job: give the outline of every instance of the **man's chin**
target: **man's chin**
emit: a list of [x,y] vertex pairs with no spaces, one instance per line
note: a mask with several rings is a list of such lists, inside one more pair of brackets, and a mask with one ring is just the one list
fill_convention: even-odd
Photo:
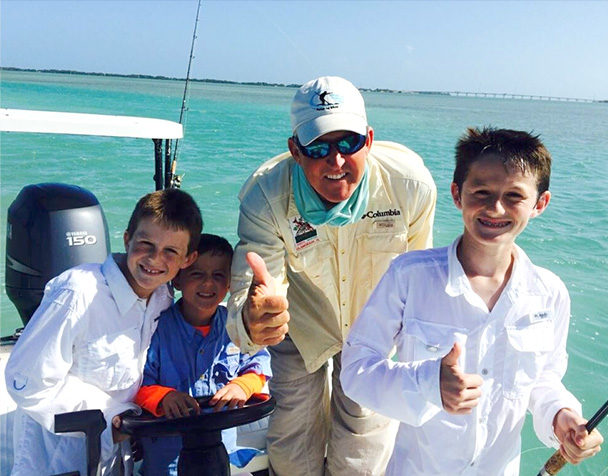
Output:
[[352,194],[354,190],[350,191],[345,191],[326,193],[322,197],[325,202],[331,206],[335,206],[337,204],[349,199]]

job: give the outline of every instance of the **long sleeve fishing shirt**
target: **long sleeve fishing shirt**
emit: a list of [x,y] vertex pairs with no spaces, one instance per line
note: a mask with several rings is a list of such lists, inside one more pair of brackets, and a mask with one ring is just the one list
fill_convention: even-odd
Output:
[[[449,247],[410,253],[395,259],[362,311],[345,343],[342,355],[341,383],[346,394],[360,404],[401,422],[387,476],[492,475],[515,476],[519,474],[520,456],[520,435],[527,409],[532,413],[535,431],[542,442],[549,446],[558,446],[552,427],[554,417],[561,408],[569,408],[581,414],[581,404],[566,390],[561,381],[567,366],[566,342],[570,315],[570,301],[566,287],[558,277],[546,269],[534,266],[519,246],[511,277],[491,312],[485,303],[473,290],[456,256],[457,240]],[[469,415],[452,415],[443,410],[440,392],[440,362],[452,347],[458,341],[464,349],[458,360],[463,372],[478,374],[484,379],[480,402]],[[396,346],[396,360],[387,357]]]
[[14,475],[55,474],[77,470],[86,475],[86,457],[83,433],[54,434],[54,414],[98,408],[103,411],[108,426],[102,435],[102,461],[105,467],[111,464],[119,449],[112,441],[111,418],[125,410],[138,407],[131,403],[140,385],[147,351],[160,312],[172,304],[172,296],[167,287],[163,286],[154,291],[147,301],[136,296],[111,254],[103,264],[84,264],[66,271],[47,284],[42,302],[23,332],[10,356],[5,373],[7,389],[18,406],[14,430]]
[[[210,334],[204,336],[184,319],[179,307],[179,302],[175,304],[162,314],[150,346],[144,371],[143,385],[161,385],[198,397],[211,396],[235,378],[248,372],[252,372],[271,378],[270,354],[264,349],[253,355],[243,354],[235,344],[230,341],[225,329],[226,317],[226,308],[220,305],[212,319]],[[182,447],[182,439],[178,436],[173,437],[149,438],[142,438],[144,452],[143,473],[177,475],[177,466],[179,453]],[[239,451],[236,442],[236,427],[222,431],[222,439],[229,455]],[[244,455],[245,459],[250,459],[258,452],[253,449]],[[230,459],[234,464],[238,464],[238,453]]]
[[436,199],[436,188],[431,175],[418,155],[409,149],[396,143],[375,141],[367,157],[369,172],[369,200],[366,212],[354,223],[338,227],[327,225],[314,226],[302,219],[294,201],[291,180],[294,160],[289,153],[281,154],[262,165],[247,181],[240,192],[239,242],[235,250],[232,268],[231,298],[228,304],[229,314],[227,326],[231,338],[246,353],[260,349],[250,339],[242,320],[242,309],[252,278],[245,256],[248,251],[254,251],[262,257],[275,281],[277,293],[288,298],[290,315],[289,334],[304,360],[307,370],[312,372],[341,350],[343,341],[364,303],[393,258],[407,250],[428,248],[432,243],[432,229]]

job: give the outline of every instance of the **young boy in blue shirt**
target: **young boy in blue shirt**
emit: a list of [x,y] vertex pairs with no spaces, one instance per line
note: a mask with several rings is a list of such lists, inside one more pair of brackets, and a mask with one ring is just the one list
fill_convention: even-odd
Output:
[[[395,259],[358,317],[343,348],[341,382],[346,394],[362,405],[401,421],[387,475],[519,475],[520,435],[527,409],[533,414],[535,432],[544,444],[558,447],[568,462],[576,463],[597,453],[603,437],[595,430],[588,435],[581,414],[581,405],[561,382],[567,366],[566,342],[570,315],[570,301],[566,287],[555,274],[534,265],[514,241],[531,219],[541,214],[550,202],[549,182],[551,157],[537,136],[518,131],[490,128],[469,130],[456,146],[456,165],[451,191],[454,203],[463,212],[464,232],[449,247],[410,252]],[[398,349],[396,362],[389,358],[392,347]]]
[[86,475],[85,437],[54,433],[54,414],[101,408],[107,421],[107,428],[101,435],[102,450],[101,459],[102,474],[130,474],[132,465],[127,437],[116,430],[120,423],[119,413],[135,407],[132,401],[140,385],[146,353],[159,313],[171,305],[173,298],[167,285],[180,269],[189,266],[196,259],[196,250],[202,227],[200,210],[190,195],[178,189],[170,189],[147,194],[138,201],[124,234],[125,253],[110,254],[103,264],[85,264],[69,269],[48,283],[42,300],[12,352],[5,371],[7,389],[18,406],[14,426],[14,463],[12,474],[24,476],[58,474],[76,470]]
[[[208,403],[218,412],[225,406],[229,408],[242,407],[253,393],[258,393],[271,375],[269,353],[264,349],[252,356],[240,353],[239,348],[231,342],[225,329],[227,313],[226,307],[220,305],[229,289],[233,249],[225,239],[212,234],[201,234],[197,259],[191,266],[181,271],[173,281],[174,286],[182,292],[182,298],[161,315],[158,326],[149,349],[144,374],[143,384],[134,401],[143,408],[158,416],[173,418],[183,417],[202,411],[194,397],[212,396]],[[177,466],[181,443],[181,437],[142,438],[143,454],[142,473],[147,476],[154,475],[177,474]],[[236,428],[222,431],[222,438],[233,464],[243,467],[256,454],[251,451],[236,451]]]

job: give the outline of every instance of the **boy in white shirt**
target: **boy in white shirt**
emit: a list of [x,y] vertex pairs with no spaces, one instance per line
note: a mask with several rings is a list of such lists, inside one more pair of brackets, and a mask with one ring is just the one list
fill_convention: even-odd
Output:
[[[520,435],[527,409],[532,413],[536,435],[548,446],[558,446],[565,459],[574,464],[598,452],[603,439],[597,430],[588,435],[578,400],[560,383],[567,366],[566,343],[571,304],[566,287],[555,274],[534,265],[514,241],[531,219],[541,214],[550,202],[549,182],[551,157],[538,137],[519,131],[489,128],[468,130],[456,146],[456,166],[451,191],[455,205],[463,212],[464,232],[449,247],[410,252],[395,259],[356,320],[343,348],[341,380],[345,393],[359,404],[402,422],[386,475],[519,475]],[[396,362],[388,357],[394,347],[398,350]]]
[[196,260],[202,222],[200,210],[190,195],[178,189],[167,189],[147,194],[138,201],[124,234],[125,253],[110,254],[103,264],[83,264],[69,269],[47,283],[43,299],[13,350],[6,366],[5,376],[8,391],[18,406],[14,424],[15,457],[12,476],[52,475],[76,470],[86,475],[85,439],[82,433],[54,434],[54,415],[78,410],[101,409],[108,425],[101,436],[101,475],[129,474],[132,469],[128,436],[118,432],[120,413],[135,406],[132,401],[141,383],[146,353],[160,313],[171,305],[173,296],[166,284]]

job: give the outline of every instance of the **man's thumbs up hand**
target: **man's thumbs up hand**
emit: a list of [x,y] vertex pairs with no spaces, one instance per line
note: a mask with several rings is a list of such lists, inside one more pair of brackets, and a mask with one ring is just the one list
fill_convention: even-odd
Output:
[[259,255],[253,252],[247,252],[246,259],[253,272],[253,278],[243,310],[243,318],[245,326],[253,342],[258,345],[275,345],[281,342],[288,331],[289,314],[287,310],[288,304],[286,297],[276,295],[274,279],[269,273],[265,263]]

